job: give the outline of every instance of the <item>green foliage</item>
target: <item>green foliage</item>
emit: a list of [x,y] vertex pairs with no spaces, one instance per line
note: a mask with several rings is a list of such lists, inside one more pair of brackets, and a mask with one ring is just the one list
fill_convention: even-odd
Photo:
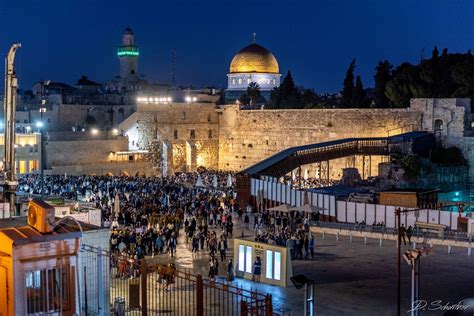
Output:
[[243,105],[249,105],[251,100],[249,96],[247,95],[249,94],[245,94],[241,95],[239,99],[239,103]]
[[463,155],[461,151],[458,147],[453,146],[446,148],[439,147],[433,150],[430,157],[432,162],[435,163],[445,165],[466,165],[467,162]]
[[444,48],[440,57],[437,47],[433,51],[431,59],[422,61],[419,65],[412,65],[408,63],[401,64],[393,73],[393,78],[386,85],[385,94],[394,107],[407,107],[411,98],[438,98],[467,97],[474,101],[474,57],[469,52],[465,54],[450,54]]
[[374,92],[374,103],[375,107],[389,107],[390,102],[385,94],[386,88],[387,83],[392,79],[391,70],[392,72],[392,66],[387,60],[379,62],[376,68],[376,72],[374,78],[375,83]]
[[354,79],[355,59],[353,59],[348,68],[346,72],[345,78],[343,82],[342,97],[342,98],[341,102],[343,106],[347,106],[351,104],[354,87]]
[[367,107],[369,104],[369,100],[368,100],[365,92],[363,86],[360,76],[356,76],[356,82],[353,90],[352,93],[351,107],[362,108]]
[[420,163],[419,157],[415,155],[407,155],[409,156],[404,156],[400,161],[400,165],[401,165],[405,172],[405,177],[408,179],[415,179],[420,173],[421,168]]
[[260,87],[256,82],[252,82],[248,85],[246,93],[250,100],[250,104],[252,105],[257,103],[261,95]]
[[298,88],[295,84],[292,76],[289,70],[279,87],[275,88],[271,91],[270,99],[267,108],[280,109],[312,108],[317,105],[321,103],[321,101],[317,94],[311,89]]

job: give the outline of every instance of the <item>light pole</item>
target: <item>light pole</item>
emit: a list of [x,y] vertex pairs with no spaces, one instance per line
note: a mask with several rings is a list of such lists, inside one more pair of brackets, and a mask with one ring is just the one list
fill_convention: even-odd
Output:
[[40,120],[37,124],[40,134],[40,141],[41,151],[40,162],[41,184],[40,188],[41,192],[41,199],[44,199],[44,146],[44,130],[43,113],[46,113],[47,109],[45,106],[46,104],[46,100],[42,98],[41,103],[41,107],[39,108],[40,116]]
[[431,250],[431,248],[427,248],[421,247],[423,248],[419,248],[412,250],[407,250],[403,256],[406,261],[412,268],[412,274],[411,297],[411,316],[419,316],[419,310],[414,306],[419,299],[420,275],[420,267],[421,259],[420,261],[422,255],[427,255]]
[[401,208],[396,208],[395,211],[397,230],[397,315],[400,315],[401,309],[401,236],[400,232],[401,228],[401,213],[405,213],[416,212],[421,210],[423,209],[416,208],[418,209],[401,210]]

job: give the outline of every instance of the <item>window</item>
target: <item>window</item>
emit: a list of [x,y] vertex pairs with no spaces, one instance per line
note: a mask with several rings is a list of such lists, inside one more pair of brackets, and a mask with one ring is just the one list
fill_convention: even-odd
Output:
[[245,255],[245,246],[243,245],[239,245],[239,252],[238,270],[240,271],[244,271]]
[[186,120],[186,112],[183,111],[182,114],[182,120]]
[[250,84],[251,82],[251,80],[249,79],[247,79],[247,84]]
[[19,173],[22,174],[27,172],[26,167],[26,161],[24,160],[20,160],[19,163]]
[[442,120],[440,119],[436,119],[434,124],[435,124],[434,130],[436,131],[434,132],[442,132],[443,130],[443,124],[444,124]]
[[73,282],[74,276],[74,269],[67,266],[39,270],[25,271],[25,279],[27,311],[28,314],[49,314],[56,313],[63,314],[60,312],[71,311],[73,308],[74,292]]
[[208,130],[208,138],[211,139],[212,137],[212,130]]
[[174,130],[174,135],[173,133],[174,139],[178,139],[178,130]]
[[29,170],[30,172],[36,170],[38,170],[38,160],[30,160],[29,163]]
[[232,79],[232,84],[235,85],[236,84],[236,80],[234,79]]
[[271,250],[267,250],[266,253],[266,273],[265,275],[267,279],[272,279],[273,277],[273,253]]
[[191,139],[195,139],[195,130],[193,129],[191,130],[190,131],[190,137]]
[[272,81],[273,85],[277,84],[276,83],[276,80],[274,78]]
[[239,245],[238,260],[238,270],[242,272],[251,273],[252,273],[252,264],[253,266],[252,257],[252,248],[251,246]]
[[248,273],[252,273],[252,247],[250,246],[246,246],[246,254],[245,263],[246,261],[245,267],[245,271]]
[[265,276],[268,280],[269,279],[281,280],[281,253],[276,251],[268,250],[266,250],[265,271]]
[[274,279],[279,280],[281,279],[281,253],[279,252],[275,252],[274,263]]
[[210,122],[211,122],[211,114],[208,114],[207,117],[207,121]]
[[238,84],[241,85],[242,84],[242,80],[240,77],[238,80]]

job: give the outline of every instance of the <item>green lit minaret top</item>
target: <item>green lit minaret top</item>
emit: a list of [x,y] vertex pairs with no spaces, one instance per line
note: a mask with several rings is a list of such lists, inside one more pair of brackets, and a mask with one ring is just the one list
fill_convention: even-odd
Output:
[[122,38],[122,45],[118,47],[117,55],[120,60],[120,77],[124,78],[138,74],[137,73],[137,65],[139,54],[139,47],[135,43],[134,38],[134,34],[131,28],[127,27],[124,32]]
[[134,40],[134,34],[131,28],[127,27],[124,32],[122,38],[122,45],[118,47],[117,54],[118,57],[127,56],[139,56],[139,50],[138,46],[135,45]]

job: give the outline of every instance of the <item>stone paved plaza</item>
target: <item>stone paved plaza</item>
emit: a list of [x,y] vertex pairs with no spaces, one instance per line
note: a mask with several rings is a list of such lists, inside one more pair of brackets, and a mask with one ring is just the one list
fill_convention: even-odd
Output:
[[[394,315],[396,311],[396,248],[394,242],[385,242],[381,248],[378,240],[369,240],[366,246],[362,239],[354,238],[352,245],[347,237],[342,237],[337,242],[334,235],[326,235],[324,241],[321,235],[316,235],[316,260],[293,260],[293,275],[303,273],[316,282],[317,315]],[[474,297],[474,256],[468,256],[466,248],[453,248],[451,254],[447,254],[447,247],[435,247],[431,254],[421,259],[421,277],[420,298],[429,301],[442,300],[443,305],[447,303],[453,304],[463,299]],[[273,295],[275,310],[284,309],[291,309],[291,315],[303,315],[303,290],[297,290],[293,286],[286,288],[262,284],[256,284],[248,280],[236,279],[234,284],[248,289],[256,288],[263,293],[267,292]],[[182,235],[179,241],[176,258],[172,259],[167,255],[156,256],[149,260],[162,263],[174,261],[180,270],[189,269],[194,273],[208,276],[208,251],[202,251],[193,255],[190,250],[190,244],[186,244]],[[402,258],[402,315],[409,309],[410,299],[411,269]],[[234,235],[240,235],[243,227],[241,222],[236,222]],[[223,278],[226,272],[226,265],[221,263],[219,273]],[[254,235],[254,230],[245,230],[245,235],[250,237]],[[425,312],[430,315],[444,315],[439,311]],[[228,249],[227,257],[232,256],[232,249]]]

